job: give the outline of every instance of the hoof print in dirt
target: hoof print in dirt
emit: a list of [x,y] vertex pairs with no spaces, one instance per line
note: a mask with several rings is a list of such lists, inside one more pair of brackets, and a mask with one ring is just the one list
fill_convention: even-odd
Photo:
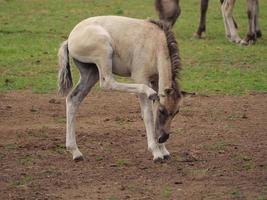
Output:
[[180,154],[178,160],[180,162],[194,162],[198,160],[187,152],[184,152]]
[[84,161],[84,160],[83,156],[79,156],[79,157],[72,159],[76,162]]

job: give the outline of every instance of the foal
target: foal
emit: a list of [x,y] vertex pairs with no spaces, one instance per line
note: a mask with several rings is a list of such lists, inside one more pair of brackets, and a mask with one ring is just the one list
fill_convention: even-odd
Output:
[[[180,59],[177,44],[174,35],[165,23],[158,21],[150,21],[114,16],[102,16],[89,18],[79,23],[71,32],[67,40],[62,45],[59,50],[59,90],[60,94],[68,94],[66,101],[66,115],[67,119],[66,142],[66,147],[72,154],[74,160],[82,160],[83,156],[76,143],[75,130],[75,119],[78,107],[82,101],[87,95],[91,89],[99,79],[101,88],[135,93],[139,95],[142,113],[147,135],[148,147],[152,154],[155,161],[169,158],[169,153],[164,144],[169,137],[171,120],[179,111],[180,102],[183,95],[176,80],[180,70]],[[72,86],[72,81],[69,61],[69,57],[73,58],[74,62],[77,66],[80,73],[80,78],[79,82],[73,90],[69,93]],[[130,76],[135,82],[135,84],[118,83],[113,77],[113,73],[122,76]]]

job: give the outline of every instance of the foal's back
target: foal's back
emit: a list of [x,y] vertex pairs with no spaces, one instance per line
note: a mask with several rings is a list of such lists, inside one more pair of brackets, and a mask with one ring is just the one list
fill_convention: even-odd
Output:
[[68,41],[70,55],[81,62],[90,63],[95,63],[107,55],[112,50],[113,73],[124,76],[130,76],[133,71],[137,71],[141,74],[144,74],[144,70],[146,70],[146,74],[156,74],[156,67],[157,52],[164,47],[166,50],[166,39],[164,33],[160,28],[146,20],[134,19],[125,17],[113,16],[101,16],[99,17],[95,17],[89,18],[79,23],[71,32]]

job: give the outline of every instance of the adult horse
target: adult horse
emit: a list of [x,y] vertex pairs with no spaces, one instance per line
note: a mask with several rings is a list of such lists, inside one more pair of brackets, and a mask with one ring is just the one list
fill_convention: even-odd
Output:
[[[247,0],[248,29],[246,37],[242,41],[237,32],[237,24],[233,17],[233,11],[235,3],[235,0],[220,0],[221,4],[222,4],[221,8],[224,21],[225,30],[226,36],[230,41],[236,43],[240,43],[244,45],[251,44],[255,43],[257,39],[262,36],[260,29],[259,20],[259,4],[258,0]],[[179,4],[179,0],[155,0],[155,5],[156,9],[159,13],[160,19],[173,26],[177,19],[180,14],[181,10]],[[206,17],[208,6],[209,0],[201,0],[200,9],[200,19],[199,26],[197,31],[194,35],[198,38],[202,38],[203,34],[206,30]]]
[[[102,16],[89,18],[79,23],[71,32],[67,40],[61,45],[58,53],[60,66],[58,83],[60,94],[68,94],[66,101],[66,115],[67,119],[66,142],[66,147],[72,154],[74,160],[82,160],[83,156],[76,143],[75,130],[75,118],[79,105],[99,79],[101,88],[136,93],[139,95],[142,113],[147,135],[148,147],[152,154],[155,161],[169,158],[169,153],[164,143],[169,137],[171,120],[179,112],[179,108],[183,93],[181,91],[176,79],[179,74],[180,68],[180,60],[177,43],[173,34],[169,28],[165,23],[158,21],[134,19],[130,18],[114,16]],[[72,86],[71,69],[70,71],[69,56],[73,59],[80,73],[80,80],[74,89],[69,93]],[[132,84],[119,83],[113,78],[113,74],[130,77],[136,82]]]
[[[221,7],[223,17],[224,21],[225,31],[227,38],[232,42],[236,43],[240,43],[244,45],[251,44],[255,43],[257,39],[261,37],[262,36],[259,23],[259,1],[257,0],[247,0],[247,4],[248,26],[248,31],[246,36],[242,41],[237,32],[237,24],[234,19],[233,16],[233,11],[235,3],[235,0],[220,0],[222,6]],[[201,6],[200,11],[201,11],[199,27],[195,35],[197,38],[201,38],[206,29],[206,15],[208,7],[209,0],[201,0]]]
[[181,13],[180,5],[179,4],[179,0],[155,0],[155,7],[159,14],[160,21],[161,20],[165,22],[165,23],[171,27],[174,25]]

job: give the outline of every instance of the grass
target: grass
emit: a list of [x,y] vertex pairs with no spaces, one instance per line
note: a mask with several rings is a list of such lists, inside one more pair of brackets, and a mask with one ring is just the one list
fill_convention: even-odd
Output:
[[128,164],[130,164],[128,160],[122,159],[120,159],[116,161],[116,166],[122,168],[122,167],[126,167],[130,165]]
[[257,199],[258,200],[267,200],[267,196],[260,195]]
[[170,198],[173,192],[173,189],[171,187],[167,186],[166,187],[165,186],[161,192],[161,196],[165,198]]
[[22,159],[21,157],[19,162],[23,165],[30,165],[34,163],[35,162],[35,158],[31,155],[25,155],[27,156],[23,156]]
[[19,178],[19,179],[12,183],[12,185],[17,186],[24,186],[29,184],[33,181],[33,177],[29,175],[24,175]]
[[[115,0],[111,1],[105,0],[92,0],[88,2],[81,0],[72,1],[66,0],[45,0],[41,1],[35,0],[0,0],[0,88],[1,92],[29,89],[36,93],[56,92],[57,82],[57,52],[59,44],[66,39],[69,33],[78,22],[88,17],[99,15],[120,15],[144,19],[156,16],[153,6],[153,1],[133,0],[126,1],[122,0]],[[192,34],[196,31],[198,23],[199,0],[181,1],[182,13],[174,29],[179,43],[183,66],[182,79],[181,83],[184,90],[195,91],[201,94],[216,95],[240,95],[252,92],[267,92],[267,20],[267,12],[263,12],[267,9],[267,1],[260,1],[261,10],[260,19],[264,39],[259,39],[256,45],[245,47],[229,43],[224,35],[224,29],[218,1],[210,1],[208,16],[206,39],[202,40],[192,39]],[[236,3],[235,16],[240,28],[240,36],[244,36],[247,29],[247,22],[245,1]],[[73,69],[76,82],[77,80],[77,71]]]
[[120,199],[114,196],[112,196],[107,199],[108,200],[118,200]]
[[231,195],[234,196],[239,196],[240,195],[240,191],[236,190],[234,190],[228,193]]
[[214,143],[212,144],[203,144],[203,148],[206,150],[211,151],[224,151],[227,147],[228,146],[231,144],[223,140],[219,140]]

